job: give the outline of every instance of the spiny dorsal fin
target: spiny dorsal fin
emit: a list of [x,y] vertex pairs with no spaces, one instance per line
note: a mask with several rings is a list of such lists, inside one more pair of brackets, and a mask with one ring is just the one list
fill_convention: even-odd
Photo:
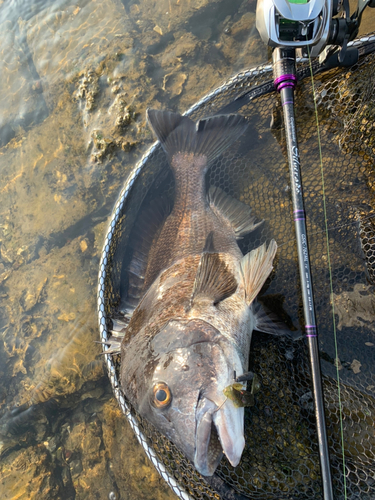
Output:
[[277,243],[272,239],[267,250],[265,243],[244,256],[241,261],[241,268],[245,283],[246,302],[249,306],[254,301],[259,292],[273,268],[272,264],[277,250]]
[[238,285],[237,281],[231,271],[229,271],[227,265],[221,259],[219,253],[212,253],[204,252],[201,257],[198,268],[191,298],[191,307],[200,297],[210,299],[215,306],[218,303],[233,294],[236,290]]
[[121,315],[117,318],[111,317],[112,323],[112,330],[110,330],[112,336],[118,338],[123,337],[127,327],[130,321],[130,317]]
[[218,211],[222,217],[228,220],[232,227],[237,239],[249,233],[263,223],[263,219],[255,224],[256,217],[251,214],[251,209],[250,207],[227,194],[221,189],[212,185],[208,192],[208,200],[212,209]]
[[165,111],[148,109],[146,113],[148,121],[160,142],[170,159],[177,153],[192,153],[196,156],[202,156],[207,158],[207,165],[211,162],[242,135],[248,126],[247,120],[242,115],[219,115],[200,120],[196,124],[189,118],[178,114]]

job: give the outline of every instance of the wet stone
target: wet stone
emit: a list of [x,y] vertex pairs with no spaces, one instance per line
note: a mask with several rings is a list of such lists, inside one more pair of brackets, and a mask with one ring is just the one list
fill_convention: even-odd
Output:
[[58,440],[57,436],[55,436],[51,438],[45,443],[44,443],[49,451],[52,453],[56,451],[58,444]]
[[61,476],[62,481],[65,488],[66,488],[71,485],[71,476],[70,469],[68,466],[64,466],[62,469]]
[[70,468],[70,472],[72,476],[78,475],[82,472],[83,468],[82,463],[80,460],[72,460],[69,465]]
[[79,86],[77,91],[75,95],[77,99],[81,101],[83,107],[83,111],[90,111],[94,108],[95,104],[95,99],[100,90],[98,81],[100,81],[96,73],[92,70],[88,70],[84,72],[79,81]]
[[340,331],[344,327],[362,326],[363,325],[374,322],[375,300],[371,287],[361,284],[355,284],[353,290],[344,292],[340,294],[333,294],[335,305],[335,313],[339,316],[338,328]]
[[28,289],[24,290],[23,295],[21,299],[23,306],[24,312],[27,312],[34,308],[35,305],[43,299],[43,293],[47,284],[48,278],[46,277],[37,285],[36,289],[32,290],[33,289]]
[[[53,476],[53,468],[49,455],[45,452],[41,446],[35,446],[27,449],[12,453],[2,460],[0,464],[1,483],[0,488],[1,498],[5,500],[10,500],[14,498],[14,492],[17,491],[18,497],[23,500],[29,499],[34,500],[38,498],[46,498],[57,499],[62,493],[60,486]],[[45,471],[43,475],[39,474],[41,470]]]

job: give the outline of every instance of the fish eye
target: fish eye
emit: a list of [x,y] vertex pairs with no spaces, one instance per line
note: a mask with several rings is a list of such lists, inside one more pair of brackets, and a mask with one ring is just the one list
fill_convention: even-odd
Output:
[[172,397],[171,392],[167,384],[163,383],[164,382],[159,382],[154,385],[153,390],[153,394],[154,398],[153,399],[154,405],[158,408],[163,408],[167,407],[170,403],[172,399]]

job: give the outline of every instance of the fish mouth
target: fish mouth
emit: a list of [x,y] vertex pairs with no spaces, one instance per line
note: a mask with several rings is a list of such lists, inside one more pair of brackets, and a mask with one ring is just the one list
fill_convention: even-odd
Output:
[[244,409],[235,407],[231,401],[227,400],[219,407],[209,399],[204,397],[199,400],[196,412],[196,434],[194,464],[199,473],[205,476],[209,476],[213,475],[224,453],[233,467],[236,467],[240,461],[245,444],[244,433]]

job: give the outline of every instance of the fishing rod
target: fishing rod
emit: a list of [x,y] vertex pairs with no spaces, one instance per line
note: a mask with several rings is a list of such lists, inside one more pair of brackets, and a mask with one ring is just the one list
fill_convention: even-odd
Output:
[[314,404],[318,438],[324,500],[333,500],[333,495],[327,435],[324,410],[324,401],[321,376],[313,293],[306,225],[300,166],[300,161],[294,113],[294,89],[296,84],[295,65],[295,48],[277,48],[273,52],[274,74],[274,83],[280,94],[284,117],[290,174],[290,178],[297,246],[304,315],[306,336],[308,340],[314,400]]
[[273,48],[273,73],[274,85],[280,96],[284,118],[293,208],[293,215],[295,226],[306,335],[308,341],[318,442],[323,494],[323,500],[333,500],[333,491],[324,407],[324,398],[322,385],[317,331],[305,214],[300,160],[294,112],[294,90],[297,84],[296,67],[296,53],[305,58],[319,58],[319,63],[329,66],[351,66],[357,62],[359,56],[357,47],[348,47],[348,43],[357,36],[363,12],[366,6],[375,7],[375,0],[358,0],[358,8],[350,18],[349,0],[258,0],[256,14],[256,25],[263,41]]

